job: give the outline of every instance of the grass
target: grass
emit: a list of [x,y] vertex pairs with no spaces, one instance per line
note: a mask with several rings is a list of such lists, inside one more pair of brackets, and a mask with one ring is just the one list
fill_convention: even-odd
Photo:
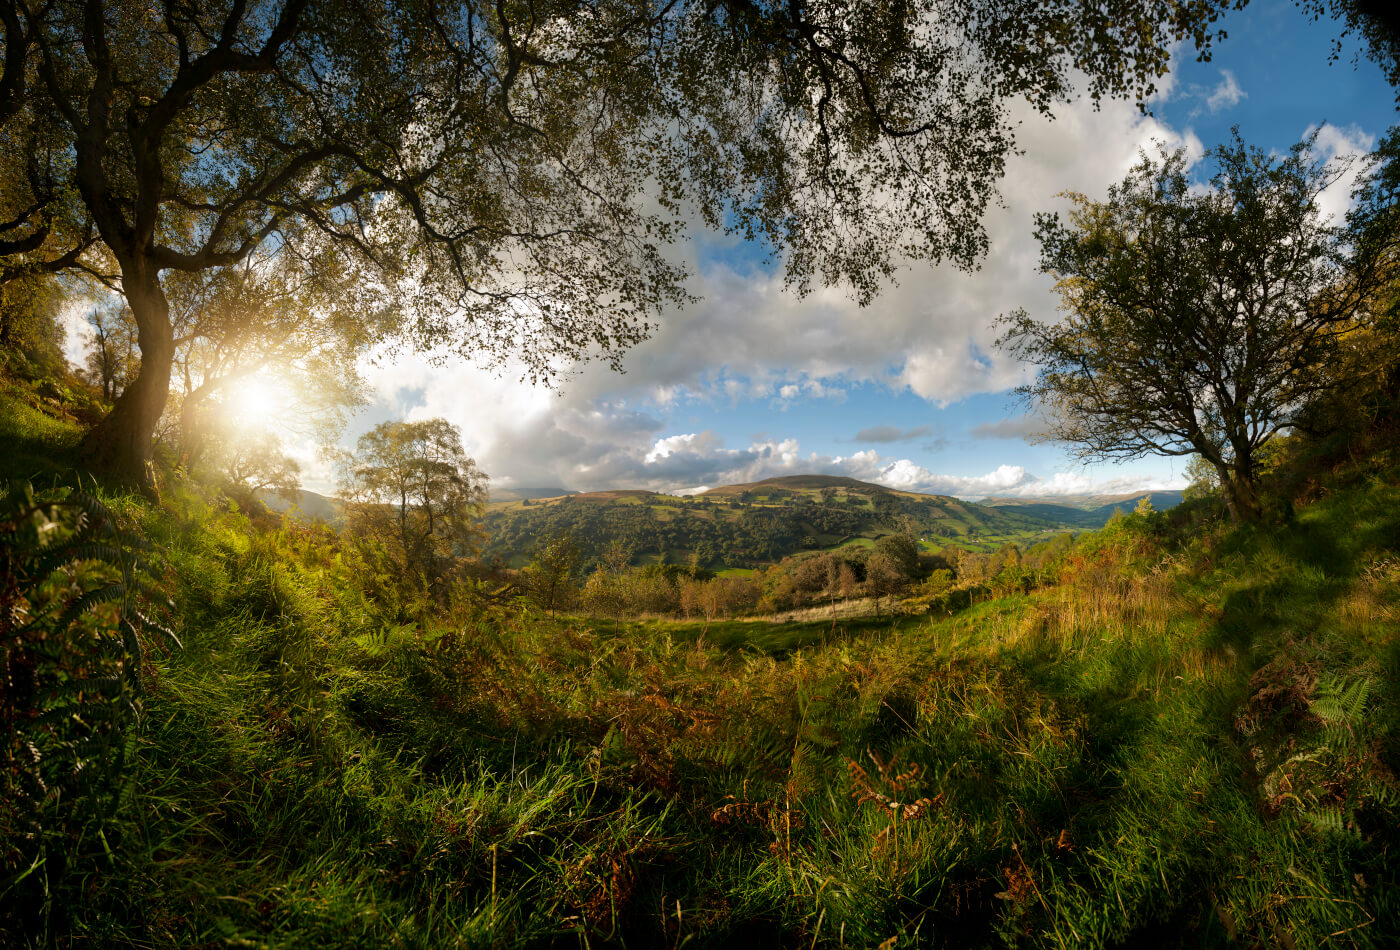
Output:
[[82,433],[81,428],[73,422],[37,408],[41,404],[27,388],[14,387],[0,381],[0,429],[5,441],[5,449],[0,454],[0,482],[15,479],[30,479],[40,484],[71,467],[75,450]]
[[1176,541],[1141,518],[1073,547],[1053,588],[982,602],[951,616],[804,622],[604,623],[474,607],[412,623],[386,598],[359,550],[325,531],[287,522],[264,527],[187,489],[168,490],[159,509],[127,497],[111,500],[158,545],[184,649],[153,652],[125,807],[55,881],[66,946],[454,947],[627,946],[901,947],[1392,946],[1400,937],[1400,866],[1396,862],[1400,741],[1400,486],[1392,472],[1300,510],[1292,526],[1233,532],[1216,525]]
[[[840,617],[834,626],[829,616],[821,618],[821,610],[806,611],[818,615],[815,619],[800,621],[777,621],[769,619],[749,619],[717,620],[707,624],[703,621],[647,621],[628,624],[640,634],[670,638],[681,643],[710,645],[723,651],[746,651],[781,656],[800,649],[818,647],[854,637],[877,639],[930,626],[923,617],[884,618],[872,616]],[[603,630],[613,629],[605,623],[594,625]]]

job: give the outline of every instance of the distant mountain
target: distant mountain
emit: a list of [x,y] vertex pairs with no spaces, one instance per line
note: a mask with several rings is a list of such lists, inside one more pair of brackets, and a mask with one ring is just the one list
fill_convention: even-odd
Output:
[[260,500],[271,510],[279,513],[288,511],[307,520],[339,524],[344,518],[344,504],[338,500],[305,489],[297,491],[294,497],[290,498],[274,492],[264,491],[259,493]]
[[1116,510],[1131,512],[1143,498],[1147,498],[1156,510],[1167,510],[1181,503],[1183,499],[1183,491],[1154,491],[1122,494],[1088,494],[1060,496],[995,497],[982,499],[981,504],[997,508],[1018,510],[1036,517],[1068,525],[1090,528],[1104,525]]
[[635,489],[589,492],[544,499],[492,500],[482,521],[487,535],[485,553],[517,566],[525,564],[541,540],[567,531],[579,542],[587,562],[595,561],[611,543],[620,542],[631,550],[635,563],[686,563],[693,557],[708,568],[756,567],[805,550],[829,550],[848,545],[866,546],[910,523],[933,547],[953,543],[982,547],[1014,541],[1029,542],[1067,527],[1091,523],[1081,511],[1075,521],[1047,519],[1016,508],[978,505],[955,498],[897,490],[851,478],[801,474],[717,487],[693,496],[677,496]]

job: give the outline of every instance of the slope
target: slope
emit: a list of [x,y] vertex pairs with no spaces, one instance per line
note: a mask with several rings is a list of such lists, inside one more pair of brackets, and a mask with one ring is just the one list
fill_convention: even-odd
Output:
[[806,475],[774,478],[752,483],[717,487],[695,496],[678,496],[635,490],[592,492],[539,500],[490,503],[482,523],[487,535],[485,553],[516,567],[524,564],[542,539],[569,532],[581,546],[587,562],[596,561],[611,544],[622,544],[637,563],[685,563],[692,558],[708,568],[756,567],[804,550],[828,550],[851,544],[864,545],[891,533],[912,529],[932,548],[954,543],[982,548],[1040,537],[1065,525],[1014,509],[998,509],[948,497],[895,490],[850,478]]
[[[17,853],[41,843],[45,860],[1,865],[0,934],[13,946],[697,946],[1392,947],[1400,936],[1400,789],[1400,477],[1386,469],[1299,509],[1294,523],[1235,531],[1205,510],[1126,519],[1078,541],[1049,585],[951,614],[912,616],[877,626],[757,625],[724,648],[695,624],[550,620],[521,603],[415,614],[352,540],[320,529],[258,524],[197,485],[171,483],[160,504],[113,496],[108,506],[149,538],[182,647],[147,650],[136,671],[147,686],[110,806],[69,827],[53,802],[38,838],[0,838]],[[13,818],[16,799],[0,798],[0,817]]]

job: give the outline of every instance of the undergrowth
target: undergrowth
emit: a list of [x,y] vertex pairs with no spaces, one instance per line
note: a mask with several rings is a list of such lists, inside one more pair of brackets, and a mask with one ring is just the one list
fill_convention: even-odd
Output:
[[[524,605],[461,607],[424,619],[386,593],[361,550],[328,530],[286,521],[258,526],[236,508],[173,485],[160,506],[108,499],[155,546],[184,647],[150,656],[142,714],[125,764],[123,805],[97,820],[104,851],[69,864],[50,885],[67,910],[59,946],[469,947],[560,946],[1387,946],[1400,939],[1400,873],[1391,857],[1400,810],[1394,771],[1400,763],[1400,489],[1392,472],[1299,509],[1293,525],[1234,532],[1215,522],[1177,536],[1160,516],[1135,515],[1069,551],[1056,586],[978,603],[953,615],[799,626],[612,623],[546,617]],[[41,938],[16,929],[16,944]]]

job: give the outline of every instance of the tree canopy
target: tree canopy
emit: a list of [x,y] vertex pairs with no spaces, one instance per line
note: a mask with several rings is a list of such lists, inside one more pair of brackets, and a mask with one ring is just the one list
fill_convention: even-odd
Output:
[[1053,214],[1036,218],[1044,271],[1055,276],[1066,317],[1057,324],[1039,324],[1024,312],[1012,315],[1001,344],[1039,368],[1037,378],[1020,392],[1047,409],[1051,437],[1071,444],[1084,459],[1125,459],[1149,454],[1200,455],[1216,469],[1234,518],[1255,521],[1261,514],[1255,485],[1259,450],[1296,421],[1309,400],[1339,383],[1332,364],[1340,338],[1355,327],[1378,269],[1347,258],[1347,233],[1323,220],[1318,208],[1319,193],[1337,181],[1341,169],[1313,159],[1310,139],[1275,157],[1236,139],[1209,152],[1216,171],[1206,188],[1192,187],[1182,149],[1144,157],[1102,202],[1075,194],[1068,224]]
[[351,529],[382,543],[408,577],[416,578],[424,591],[443,601],[450,596],[450,569],[454,561],[473,550],[480,533],[475,523],[486,498],[486,477],[463,450],[458,429],[445,420],[437,418],[416,422],[385,422],[359,438],[354,459],[347,459],[341,487],[350,504]]
[[1400,107],[1400,14],[1393,5],[1385,0],[1296,0],[1297,4],[1315,20],[1327,16],[1340,22],[1343,28],[1342,35],[1334,42],[1333,60],[1337,60],[1342,52],[1344,39],[1349,36],[1356,36],[1365,48],[1367,54],[1383,71],[1387,80],[1397,90],[1397,107]]
[[1046,111],[1082,76],[1090,96],[1149,96],[1175,42],[1188,39],[1206,56],[1218,13],[1242,0],[1163,5],[1148,0],[759,2],[736,0],[529,0],[520,3],[306,0],[137,3],[133,0],[5,4],[0,116],[11,155],[34,155],[30,168],[5,161],[3,254],[38,267],[81,266],[121,287],[138,326],[142,369],[86,445],[94,465],[140,478],[169,386],[175,340],[163,274],[233,268],[253,254],[338,255],[368,299],[401,305],[395,340],[424,349],[446,348],[547,381],[567,362],[592,354],[616,362],[666,303],[685,300],[682,272],[664,254],[689,215],[767,243],[797,288],[842,282],[867,301],[902,259],[946,260],[970,267],[987,248],[979,221],[1014,143],[1007,102],[1021,98]]

